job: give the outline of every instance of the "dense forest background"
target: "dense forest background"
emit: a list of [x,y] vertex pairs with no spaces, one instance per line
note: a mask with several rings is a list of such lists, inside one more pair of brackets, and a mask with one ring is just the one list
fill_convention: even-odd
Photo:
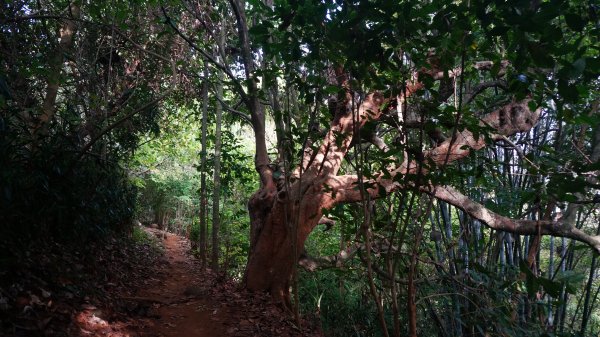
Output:
[[[113,235],[138,235],[138,225],[155,226],[191,238],[193,252],[207,267],[231,277],[250,289],[269,291],[292,315],[318,319],[326,336],[597,336],[600,332],[598,253],[600,249],[599,171],[600,167],[600,35],[599,6],[592,1],[449,1],[307,1],[263,0],[197,1],[188,0],[106,1],[18,0],[0,4],[0,267],[46,239],[80,246]],[[270,268],[263,261],[265,255],[275,261]]]

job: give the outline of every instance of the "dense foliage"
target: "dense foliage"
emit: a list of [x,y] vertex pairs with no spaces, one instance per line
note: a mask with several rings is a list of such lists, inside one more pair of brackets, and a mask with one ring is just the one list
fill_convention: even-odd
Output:
[[[356,177],[345,191],[327,183],[301,191],[280,225],[294,234],[293,243],[282,244],[304,269],[290,271],[296,309],[319,320],[328,336],[592,336],[600,332],[598,261],[594,248],[600,235],[597,178],[600,160],[600,60],[598,6],[589,1],[257,1],[207,1],[174,0],[161,2],[19,1],[2,5],[0,47],[0,237],[10,239],[10,248],[50,235],[64,239],[92,238],[107,231],[127,232],[135,219],[186,235],[201,246],[193,248],[205,259],[207,230],[218,228],[220,263],[235,278],[242,278],[247,259],[255,250],[256,215],[247,213],[247,199],[270,194],[275,205],[294,192],[292,187],[319,180],[310,175],[309,165],[324,158],[315,171],[328,170],[327,156],[339,149],[340,163],[331,176]],[[326,216],[305,242],[295,240],[302,221],[317,222],[299,208],[308,192],[316,189],[358,195],[320,209],[316,213]],[[513,227],[498,228],[472,210],[477,206],[506,218]],[[441,160],[431,155],[442,146],[457,143],[456,154]],[[217,212],[221,226],[213,227],[211,217],[201,208],[213,209],[215,192],[221,205]],[[527,109],[531,117],[515,131],[510,120]],[[352,117],[352,126],[339,128],[344,112]],[[506,107],[513,107],[496,121],[488,116]],[[381,97],[382,104],[360,110],[375,97]],[[219,157],[220,175],[213,177],[215,155]],[[217,110],[225,112],[223,126],[216,121]],[[377,117],[363,117],[364,110],[376,110]],[[536,230],[519,230],[515,224],[525,224]]]
[[[57,2],[43,5],[35,2],[17,1],[2,4],[1,45],[0,148],[2,152],[0,184],[2,191],[0,206],[2,238],[39,238],[50,234],[58,238],[85,238],[90,234],[129,228],[135,207],[135,190],[122,166],[123,162],[137,145],[139,135],[148,132],[158,132],[156,118],[159,112],[157,105],[165,77],[162,61],[147,57],[142,50],[132,47],[130,26],[149,27],[144,6],[130,7],[122,2],[111,8],[100,7],[96,4],[64,3]],[[169,45],[168,39],[148,40],[149,34],[137,41],[157,45]],[[138,16],[126,17],[117,15],[127,9],[137,12]]]
[[[321,109],[303,120],[305,129],[313,119],[326,128],[334,113],[318,102],[340,89],[331,82],[331,66],[341,66],[351,74],[352,86],[362,98],[373,90],[382,90],[387,97],[411,90],[397,84],[412,80],[415,69],[443,69],[445,79],[434,81],[435,74],[423,79],[419,97],[411,96],[405,106],[397,109],[404,119],[391,118],[378,125],[365,126],[363,139],[368,140],[373,133],[383,139],[388,146],[357,144],[344,171],[373,179],[403,154],[415,159],[425,155],[422,151],[465,129],[486,138],[490,130],[478,123],[480,117],[507,102],[529,96],[531,108],[542,107],[542,119],[530,132],[498,141],[485,151],[471,153],[466,160],[431,173],[426,179],[461,187],[472,199],[501,214],[532,219],[570,219],[576,227],[597,234],[598,209],[595,198],[598,137],[598,51],[596,7],[590,4],[563,1],[494,3],[490,2],[388,2],[334,2],[276,3],[273,9],[262,7],[258,11],[271,18],[252,28],[257,43],[272,56],[272,74],[283,74],[287,85],[296,87],[307,105]],[[571,240],[525,236],[483,230],[483,224],[456,207],[402,190],[367,206],[373,247],[370,252],[359,249],[357,258],[347,264],[345,270],[302,277],[303,302],[320,309],[326,328],[337,335],[384,334],[376,317],[378,309],[392,335],[402,334],[416,305],[415,327],[422,335],[537,335],[541,334],[592,335],[598,330],[598,319],[592,307],[597,295],[596,255]],[[332,255],[354,243],[364,225],[364,214],[351,208],[335,207],[328,215],[340,224],[326,234],[315,234],[306,247],[312,255]],[[482,72],[475,62],[494,61],[489,73]],[[456,69],[464,69],[458,77],[451,76]],[[365,301],[383,302],[382,308]],[[373,274],[375,290],[368,285]],[[419,180],[416,176],[396,178]],[[502,61],[511,65],[505,70]]]
[[[161,121],[161,135],[149,137],[142,143],[129,163],[130,179],[138,189],[136,215],[136,219],[145,225],[153,225],[189,237],[195,254],[199,254],[198,245],[200,232],[198,214],[200,199],[200,189],[199,174],[202,170],[200,166],[200,126],[202,122],[199,118],[198,105],[193,103],[191,108],[174,112]],[[221,254],[221,262],[233,276],[238,277],[243,271],[248,251],[248,219],[245,205],[248,197],[255,188],[253,180],[249,144],[242,144],[241,139],[245,132],[237,125],[226,125],[223,131],[221,186],[223,205],[220,211],[221,220],[224,225],[220,232],[224,242],[220,248]],[[214,156],[213,127],[209,127],[208,164],[204,170],[208,176],[212,176]],[[214,185],[209,180],[208,191],[214,191]],[[207,198],[208,207],[213,208],[211,198]],[[211,232],[211,221],[208,221]]]

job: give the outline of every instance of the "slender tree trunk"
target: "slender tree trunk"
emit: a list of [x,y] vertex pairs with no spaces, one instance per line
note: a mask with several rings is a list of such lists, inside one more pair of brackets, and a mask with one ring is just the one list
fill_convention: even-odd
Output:
[[[55,106],[62,75],[64,56],[70,52],[73,46],[73,39],[77,29],[77,25],[75,20],[65,20],[61,26],[58,33],[59,40],[59,44],[54,56],[50,60],[46,92],[42,106],[42,113],[39,118],[38,122],[34,127],[33,131],[36,142],[38,137],[47,134],[49,125],[55,113],[56,108]],[[80,10],[79,5],[71,2],[67,8],[68,16],[78,20],[80,14]]]
[[[585,289],[585,295],[583,307],[582,322],[581,320],[580,333],[581,335],[585,335],[585,333],[591,312],[590,309],[590,301],[593,283],[595,278],[596,272],[596,267],[597,254],[593,254],[590,269],[588,280]],[[600,234],[600,225],[599,225],[596,232],[596,236]]]
[[[554,331],[560,331],[564,327],[562,317],[561,317],[563,306],[565,305],[564,300],[564,295],[566,290],[564,285],[563,285],[560,296],[559,294],[560,303],[557,307],[554,315],[556,320],[554,324]],[[564,274],[565,268],[567,251],[566,240],[565,238],[561,238],[560,267],[560,272]]]
[[[221,170],[221,139],[222,109],[221,104],[217,102],[215,110],[216,117],[215,134],[215,145],[213,185],[213,197],[212,220],[212,246],[211,267],[213,271],[218,272],[219,266],[219,252],[220,246],[219,241],[220,219],[220,208]],[[223,92],[221,80],[220,78],[217,82],[216,94],[219,101],[222,100]]]
[[[555,252],[554,243],[554,237],[550,237],[549,257],[548,274],[548,278],[553,280],[554,274],[554,250]],[[547,317],[548,326],[547,331],[552,331],[554,324],[554,318],[552,308],[552,299],[548,294],[547,299],[547,307],[548,319]]]
[[407,299],[407,306],[409,330],[409,337],[417,337],[417,319],[416,296],[416,287],[414,281],[416,273],[417,263],[417,249],[415,244],[414,246],[410,261],[408,276]]
[[200,167],[201,175],[200,198],[199,241],[199,252],[202,265],[206,265],[207,245],[207,227],[206,220],[207,202],[206,179],[206,159],[207,147],[206,142],[208,106],[208,84],[207,80],[208,76],[208,68],[205,64],[204,75],[205,78],[202,89],[202,97],[203,101],[202,106],[201,146],[201,162]]

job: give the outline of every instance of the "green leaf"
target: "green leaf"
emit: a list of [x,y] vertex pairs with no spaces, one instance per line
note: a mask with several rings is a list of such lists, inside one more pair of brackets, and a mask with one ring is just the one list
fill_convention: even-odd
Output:
[[565,80],[561,79],[560,79],[558,83],[558,91],[561,96],[565,101],[570,102],[574,102],[578,100],[579,94],[575,85],[573,84],[569,84],[569,82]]
[[543,45],[539,43],[529,43],[528,48],[529,52],[535,64],[541,67],[553,68],[554,64],[554,59],[548,51],[547,46]]
[[585,26],[586,22],[586,20],[582,17],[576,14],[571,13],[567,13],[564,17],[567,24],[569,28],[575,31],[582,31]]
[[572,73],[572,77],[577,77],[581,75],[584,71],[586,66],[586,62],[585,58],[579,58],[573,63],[573,67],[574,71]]

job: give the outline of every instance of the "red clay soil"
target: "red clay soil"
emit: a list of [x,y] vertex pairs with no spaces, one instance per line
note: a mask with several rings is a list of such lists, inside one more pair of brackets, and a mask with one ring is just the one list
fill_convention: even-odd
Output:
[[163,241],[167,260],[158,277],[152,279],[152,283],[148,287],[141,290],[135,299],[139,302],[145,302],[150,307],[146,315],[150,318],[138,320],[136,327],[141,336],[156,337],[182,336],[197,337],[226,336],[233,335],[235,328],[228,332],[228,324],[231,313],[228,307],[217,301],[210,295],[212,284],[204,282],[197,272],[197,267],[186,253],[188,251],[187,240],[172,234],[156,232],[158,237],[164,237]]

